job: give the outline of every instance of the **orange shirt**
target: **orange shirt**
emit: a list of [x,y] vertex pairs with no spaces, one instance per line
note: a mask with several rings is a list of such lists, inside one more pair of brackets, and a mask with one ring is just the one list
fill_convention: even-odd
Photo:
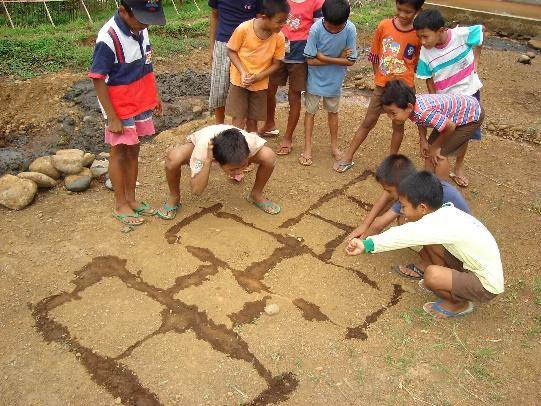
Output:
[[[253,27],[255,19],[251,19],[241,24],[236,28],[227,44],[227,48],[238,53],[241,62],[245,68],[249,73],[256,74],[261,72],[271,66],[273,59],[283,60],[285,53],[285,40],[284,36],[281,32],[271,35],[267,40],[262,40],[257,36]],[[230,79],[231,83],[237,86],[242,86],[240,71],[231,63],[230,74]],[[247,89],[253,91],[264,90],[268,88],[269,78],[269,76],[249,86]]]
[[382,87],[391,80],[396,79],[404,80],[410,87],[414,87],[414,76],[420,52],[421,45],[414,29],[407,31],[402,31],[397,28],[393,19],[384,19],[378,26],[374,35],[371,51],[369,55],[369,60],[377,66],[375,74],[375,84]]

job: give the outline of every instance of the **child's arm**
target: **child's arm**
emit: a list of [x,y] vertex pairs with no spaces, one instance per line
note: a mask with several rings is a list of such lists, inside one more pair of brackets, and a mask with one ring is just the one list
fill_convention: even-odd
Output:
[[107,85],[104,78],[92,78],[93,82],[98,99],[104,110],[107,116],[107,126],[109,130],[114,133],[121,133],[123,129],[122,121],[118,117],[114,109],[108,93]]
[[385,191],[376,202],[368,214],[363,221],[362,224],[355,229],[346,237],[346,242],[356,237],[365,238],[368,232],[377,216],[382,212],[392,199],[389,193]]
[[247,86],[251,83],[246,83],[250,78],[252,75],[247,71],[243,65],[237,52],[230,49],[228,49],[228,55],[230,59],[232,64],[238,69],[241,75],[241,81],[244,86]]
[[440,153],[441,151],[441,147],[445,142],[454,132],[456,127],[454,123],[449,120],[444,129],[440,132],[438,137],[434,141],[428,148],[428,157],[430,157],[433,165],[437,166],[440,160],[445,159]]
[[[322,63],[319,65],[326,65],[333,64],[347,66],[351,66],[356,62],[347,58],[352,54],[352,50],[346,47],[341,53],[340,57],[333,57],[327,56],[318,51],[315,58],[313,58]],[[308,64],[316,65],[309,61]]]
[[193,193],[197,195],[201,195],[206,188],[208,184],[210,169],[212,164],[213,158],[213,144],[210,140],[207,149],[207,156],[199,173],[192,177],[190,181],[191,188]]
[[280,60],[274,59],[273,60],[271,66],[263,71],[257,74],[249,75],[245,82],[242,82],[248,85],[250,85],[259,81],[269,76],[278,70],[280,66]]
[[428,93],[432,94],[436,94],[437,93],[435,88],[434,85],[434,81],[432,77],[431,77],[427,79],[426,78],[426,82]]
[[428,158],[429,146],[427,139],[427,131],[426,127],[420,126],[418,126],[419,137],[420,145],[420,156],[423,158]]
[[214,46],[215,44],[217,27],[218,23],[218,18],[219,16],[218,11],[216,8],[212,8],[211,14],[210,25],[210,59],[212,63]]

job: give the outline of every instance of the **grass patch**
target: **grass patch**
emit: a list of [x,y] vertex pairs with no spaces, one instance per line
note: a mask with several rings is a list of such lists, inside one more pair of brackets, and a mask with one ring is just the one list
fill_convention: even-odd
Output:
[[[12,76],[25,79],[44,73],[55,72],[65,69],[76,71],[86,71],[90,65],[94,46],[94,38],[101,27],[114,14],[114,9],[100,11],[93,15],[93,24],[82,18],[54,27],[45,23],[31,27],[23,26],[14,29],[4,26],[0,27],[0,75]],[[205,0],[198,0],[200,11],[192,1],[179,8],[180,15],[177,15],[171,3],[167,3],[164,8],[168,24],[163,27],[150,27],[150,38],[155,50],[155,56],[165,57],[176,54],[186,54],[196,48],[207,46],[208,42],[209,19],[207,17],[209,10]]]
[[384,0],[380,1],[371,2],[358,8],[353,8],[350,15],[350,20],[356,25],[359,30],[366,31],[374,30],[382,19],[388,18],[395,14],[395,1]]

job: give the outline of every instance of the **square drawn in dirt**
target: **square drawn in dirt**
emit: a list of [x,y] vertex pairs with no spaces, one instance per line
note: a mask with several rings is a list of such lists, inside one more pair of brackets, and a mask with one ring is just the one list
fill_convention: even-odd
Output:
[[165,240],[161,239],[163,245],[163,249],[159,255],[150,255],[134,262],[141,271],[140,275],[142,279],[151,285],[165,289],[173,287],[178,279],[194,273],[201,266],[205,264],[186,249],[188,248],[177,245],[169,245]]
[[297,237],[302,237],[304,244],[314,251],[315,255],[324,255],[329,258],[330,258],[335,247],[334,242],[335,241],[341,240],[340,236],[347,236],[347,231],[339,228],[327,221],[318,218],[314,215],[306,214],[302,218],[298,223],[288,228],[290,232]]
[[367,213],[368,204],[362,204],[365,202],[358,202],[350,198],[346,195],[340,195],[326,202],[318,208],[311,211],[311,213],[315,214],[335,223],[343,226],[343,229],[352,229],[360,224]]
[[122,361],[139,377],[142,384],[158,396],[162,404],[194,405],[209,404],[215,405],[238,404],[250,401],[266,388],[266,383],[249,363],[229,356],[212,348],[208,343],[200,339],[190,330],[182,334],[168,333],[156,336],[151,338],[135,349],[131,355]]
[[358,182],[357,182],[350,186],[345,190],[345,194],[350,197],[369,204],[373,205],[381,195],[384,191],[380,184],[375,180],[375,177],[371,176],[366,179]]
[[224,261],[230,266],[238,270],[242,270],[252,263],[259,262],[271,256],[272,252],[281,245],[272,237],[267,234],[229,218],[221,218],[211,214],[206,214],[183,227],[179,234],[179,241],[184,247],[189,246],[207,249],[218,259]]
[[378,290],[365,283],[354,271],[323,262],[310,255],[303,255],[285,260],[280,263],[267,274],[264,281],[273,292],[290,298],[298,309],[301,317],[305,317],[314,321],[329,322],[341,327],[345,333],[347,328],[356,326],[362,323],[366,317],[387,303],[393,287],[386,287]]
[[233,327],[233,321],[227,316],[238,312],[243,309],[245,303],[252,302],[262,299],[262,294],[250,294],[240,287],[230,270],[218,268],[218,273],[209,276],[207,280],[197,286],[191,286],[178,292],[174,297],[189,305],[193,304],[197,306],[200,311],[204,311],[210,319],[219,324],[224,324],[229,328]]
[[115,357],[121,354],[130,346],[160,327],[161,323],[160,313],[163,308],[159,303],[149,298],[141,292],[127,287],[121,280],[114,278],[106,278],[91,286],[80,293],[81,300],[71,301],[58,307],[51,312],[51,316],[67,328],[72,336],[76,337],[81,344],[103,355],[110,357]]

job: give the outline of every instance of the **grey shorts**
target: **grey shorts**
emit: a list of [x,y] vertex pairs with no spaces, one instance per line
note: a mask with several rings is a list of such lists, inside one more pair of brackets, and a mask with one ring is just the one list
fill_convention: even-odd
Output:
[[230,81],[230,61],[227,50],[227,45],[225,42],[215,41],[214,45],[211,75],[211,83],[209,101],[209,109],[213,110],[219,107],[224,107],[226,102]]
[[338,113],[339,109],[340,96],[332,97],[326,97],[314,95],[307,92],[304,93],[305,101],[305,108],[308,113],[312,114],[316,114],[319,108],[319,103],[320,99],[323,99],[323,108],[327,111],[331,113]]

